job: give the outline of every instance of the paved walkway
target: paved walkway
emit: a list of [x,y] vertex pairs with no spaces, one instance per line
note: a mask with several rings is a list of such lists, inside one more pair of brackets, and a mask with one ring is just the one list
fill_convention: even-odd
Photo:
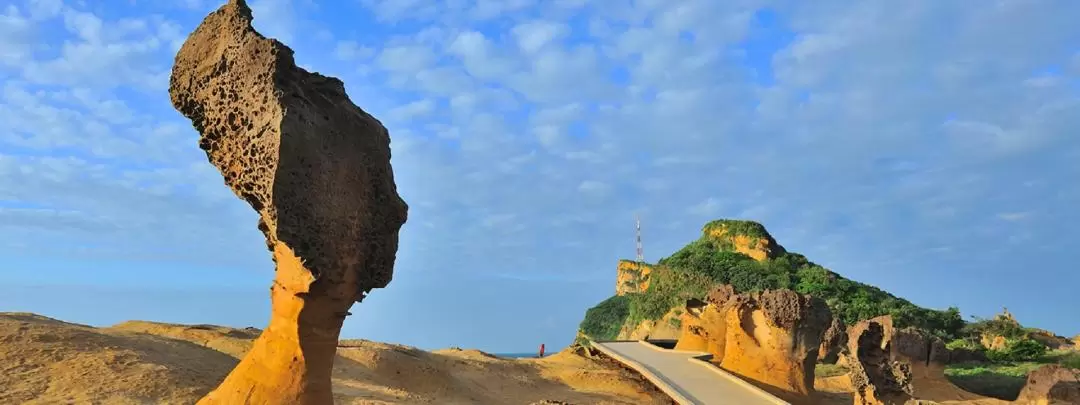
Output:
[[786,402],[758,388],[703,360],[711,356],[706,353],[664,349],[642,341],[618,341],[614,342],[595,342],[593,345],[602,352],[641,373],[681,405],[788,405]]

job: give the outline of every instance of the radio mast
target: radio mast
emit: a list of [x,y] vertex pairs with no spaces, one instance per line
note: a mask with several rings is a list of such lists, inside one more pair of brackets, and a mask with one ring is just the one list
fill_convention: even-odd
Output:
[[639,263],[644,263],[645,261],[643,253],[643,248],[641,234],[641,226],[640,217],[637,215],[635,215],[636,227],[636,261]]

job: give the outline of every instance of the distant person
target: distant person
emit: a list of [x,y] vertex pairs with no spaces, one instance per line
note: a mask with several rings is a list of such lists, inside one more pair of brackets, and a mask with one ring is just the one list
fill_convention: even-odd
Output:
[[539,350],[539,358],[543,358],[544,357],[545,349],[545,345],[543,344],[541,344]]

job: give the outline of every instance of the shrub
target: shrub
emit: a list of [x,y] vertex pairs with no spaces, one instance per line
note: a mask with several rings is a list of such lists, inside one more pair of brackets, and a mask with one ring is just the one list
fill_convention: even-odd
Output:
[[975,351],[983,351],[986,349],[980,343],[973,340],[969,338],[964,338],[960,339],[956,339],[946,344],[946,348],[950,350],[963,349]]
[[1008,339],[1005,348],[1000,350],[988,350],[986,353],[989,360],[996,362],[1009,362],[1032,361],[1037,360],[1044,356],[1048,349],[1044,344],[1032,339]]
[[601,340],[610,340],[616,338],[621,328],[629,314],[629,298],[626,296],[612,296],[586,311],[585,317],[580,326],[581,331],[591,338]]

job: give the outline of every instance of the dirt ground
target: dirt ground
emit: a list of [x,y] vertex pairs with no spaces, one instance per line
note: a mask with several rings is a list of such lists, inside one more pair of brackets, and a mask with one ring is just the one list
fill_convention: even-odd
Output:
[[[25,313],[0,313],[0,403],[41,404],[73,403],[118,404],[191,404],[219,383],[244,354],[260,331],[205,325],[177,325],[135,321],[100,329]],[[565,401],[574,404],[669,404],[670,400],[626,370],[568,352],[557,353],[542,359],[501,359],[476,350],[447,349],[430,352],[399,345],[357,340],[342,342],[333,372],[336,405],[381,404],[529,404],[543,400]]]

